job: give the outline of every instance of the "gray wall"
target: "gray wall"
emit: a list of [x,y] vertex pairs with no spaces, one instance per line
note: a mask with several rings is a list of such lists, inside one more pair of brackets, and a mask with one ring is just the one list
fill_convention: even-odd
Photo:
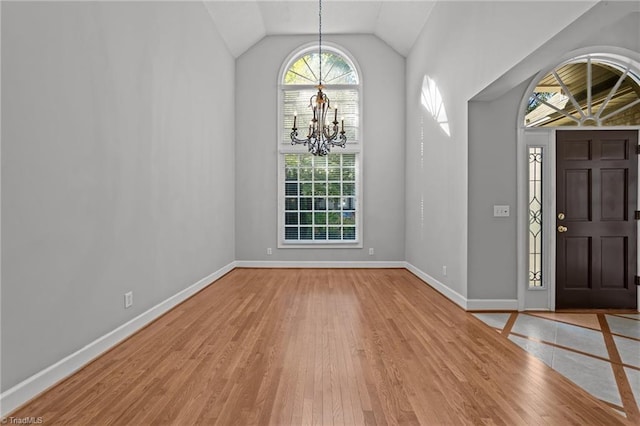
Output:
[[[640,14],[628,11],[640,8],[638,4],[613,2],[600,5],[579,18],[526,58],[526,66],[535,73],[527,75],[525,80],[514,86],[514,74],[524,68],[520,63],[493,83],[493,87],[502,87],[504,93],[491,101],[469,101],[469,165],[468,272],[469,276],[468,297],[472,299],[513,299],[517,298],[516,231],[517,205],[516,166],[517,116],[528,84],[537,72],[558,64],[570,51],[593,46],[605,46],[628,49],[637,53],[640,49]],[[507,218],[493,218],[492,207],[495,203],[511,205],[511,216]],[[537,290],[535,296],[546,301],[548,296]]]
[[[516,299],[517,254],[516,249],[517,194],[516,173],[516,129],[515,124],[523,94],[529,82],[525,82],[495,101],[469,102],[469,210],[468,227],[469,231],[468,260],[469,281],[468,295],[469,299]],[[510,205],[510,217],[493,217],[493,205]]]
[[[467,294],[468,280],[468,165],[473,160],[468,151],[468,101],[477,93],[545,42],[590,7],[595,2],[554,2],[554,13],[550,14],[536,2],[438,2],[434,7],[424,28],[407,58],[406,100],[407,104],[406,175],[406,260],[464,298]],[[451,135],[447,136],[420,104],[421,85],[425,74],[434,79],[440,89],[449,120]],[[531,22],[535,22],[535,31],[522,30],[531,27]],[[443,271],[443,266],[447,266],[447,275]],[[484,211],[485,216],[490,217],[491,213]]]
[[[2,2],[2,320],[2,391],[59,360],[234,260],[234,62],[201,3]],[[124,310],[123,293],[134,292],[134,307]]]
[[[315,36],[267,36],[236,60],[236,259],[243,261],[400,261],[404,260],[404,89],[404,58],[376,37],[367,35],[325,36],[322,40],[338,44],[351,53],[361,68],[363,113],[362,121],[363,147],[363,248],[357,249],[277,249],[277,148],[277,124],[278,74],[287,56],[304,44],[316,41]],[[375,247],[375,256],[368,256],[368,247]],[[273,248],[273,255],[267,256],[267,247]]]

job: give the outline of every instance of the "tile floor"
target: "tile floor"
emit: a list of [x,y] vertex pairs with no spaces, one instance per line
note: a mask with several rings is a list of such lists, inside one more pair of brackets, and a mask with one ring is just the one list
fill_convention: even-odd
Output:
[[475,313],[476,317],[596,397],[630,420],[640,420],[640,314],[566,313],[526,312],[528,313]]

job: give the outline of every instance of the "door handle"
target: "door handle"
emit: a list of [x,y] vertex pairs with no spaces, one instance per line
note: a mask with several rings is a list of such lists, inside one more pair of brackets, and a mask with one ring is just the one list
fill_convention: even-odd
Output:
[[558,232],[563,233],[567,231],[569,229],[566,227],[561,225],[557,227],[558,231]]

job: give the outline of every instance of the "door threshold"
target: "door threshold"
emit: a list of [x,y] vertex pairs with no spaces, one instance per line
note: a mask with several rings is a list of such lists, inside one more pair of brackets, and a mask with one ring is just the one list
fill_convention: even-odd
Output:
[[579,309],[574,308],[570,309],[557,309],[549,312],[562,313],[582,313],[603,314],[635,314],[640,313],[637,309],[606,309],[602,308],[598,309]]

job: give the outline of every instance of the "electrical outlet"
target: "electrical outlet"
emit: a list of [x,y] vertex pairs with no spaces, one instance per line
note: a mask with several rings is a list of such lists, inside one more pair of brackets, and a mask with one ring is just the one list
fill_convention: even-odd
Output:
[[442,268],[442,270],[443,276],[447,276],[447,266],[443,265]]
[[272,255],[272,248],[268,247],[270,248],[267,248],[267,255]]
[[130,308],[133,304],[133,296],[132,292],[126,292],[124,296],[124,305],[125,309]]
[[370,256],[374,255],[374,248],[369,248],[369,254]]

